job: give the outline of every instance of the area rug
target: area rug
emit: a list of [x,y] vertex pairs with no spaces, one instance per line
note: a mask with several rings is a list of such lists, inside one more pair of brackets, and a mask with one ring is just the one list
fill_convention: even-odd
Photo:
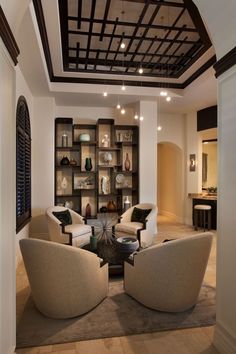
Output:
[[17,348],[26,347],[47,345],[108,337],[113,337],[136,334],[156,332],[156,331],[196,327],[212,325],[215,323],[215,289],[206,284],[203,284],[197,305],[193,308],[187,311],[180,313],[166,313],[152,310],[145,307],[124,293],[123,288],[123,281],[119,279],[110,282],[109,295],[105,300],[94,309],[88,313],[79,317],[67,320],[54,320],[43,316],[35,307],[31,297],[29,298],[18,326],[17,333]]

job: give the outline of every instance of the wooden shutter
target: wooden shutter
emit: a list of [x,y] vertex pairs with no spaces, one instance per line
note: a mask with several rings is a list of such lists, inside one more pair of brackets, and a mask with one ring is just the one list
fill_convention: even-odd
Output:
[[28,108],[27,103],[24,97],[20,96],[17,106],[16,119],[16,232],[20,231],[29,221],[31,217],[31,140],[30,121]]

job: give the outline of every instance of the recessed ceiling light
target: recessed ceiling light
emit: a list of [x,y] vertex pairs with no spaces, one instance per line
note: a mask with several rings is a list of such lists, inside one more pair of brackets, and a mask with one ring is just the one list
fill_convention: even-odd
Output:
[[123,84],[121,88],[122,91],[125,91],[126,89],[125,85]]
[[144,119],[144,117],[142,116],[140,116],[140,121],[143,121]]
[[125,109],[121,109],[121,114],[125,114]]
[[141,66],[138,71],[139,71],[140,74],[144,73],[143,72],[143,70]]
[[137,119],[139,118],[137,114],[134,116],[134,119],[138,120]]
[[169,95],[167,98],[166,96],[166,101],[169,102],[171,101],[171,97]]
[[160,96],[165,96],[163,97],[167,96],[167,91],[161,91],[160,94]]
[[162,126],[159,125],[157,128],[158,131],[161,131],[162,130]]
[[119,103],[118,103],[116,107],[118,109],[122,108],[121,107]]
[[123,50],[125,47],[125,43],[123,41],[120,46]]

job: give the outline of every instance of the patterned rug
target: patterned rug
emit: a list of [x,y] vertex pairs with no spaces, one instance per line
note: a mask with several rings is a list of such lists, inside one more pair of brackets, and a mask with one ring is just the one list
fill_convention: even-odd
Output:
[[68,320],[56,320],[50,319],[42,315],[35,307],[31,297],[29,299],[26,305],[17,329],[17,348],[46,345],[102,338],[154,332],[165,330],[207,326],[215,324],[215,289],[207,284],[203,284],[197,305],[193,308],[187,311],[180,313],[165,313],[149,309],[140,304],[129,296],[123,292],[123,282],[121,278],[115,278],[110,281],[109,296],[99,305],[87,314]]

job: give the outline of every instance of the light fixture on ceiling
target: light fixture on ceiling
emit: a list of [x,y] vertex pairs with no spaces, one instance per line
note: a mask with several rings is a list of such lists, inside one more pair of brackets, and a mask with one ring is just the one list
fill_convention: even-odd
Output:
[[168,92],[163,90],[160,92],[160,96],[165,97],[166,97],[168,93],[166,93]]
[[135,113],[134,119],[137,120],[138,120],[139,116],[136,114]]
[[121,108],[121,106],[118,102],[116,108],[119,109]]
[[144,119],[143,115],[142,117],[141,115],[139,119],[141,120],[139,121],[141,121],[145,120]]
[[141,65],[138,71],[140,73],[138,74],[143,74],[143,69]]
[[126,90],[126,86],[124,85],[124,81],[121,87],[121,90],[124,91]]
[[123,107],[121,110],[121,114],[123,114],[124,115],[126,111],[125,110]]
[[162,130],[162,126],[160,125],[158,125],[157,128],[158,131],[161,131]]
[[125,49],[125,45],[126,46],[124,42],[122,42],[120,46],[122,49]]
[[166,99],[167,102],[170,102],[171,101],[171,97],[169,96],[167,96]]
[[107,97],[108,95],[107,91],[104,91],[103,94],[104,97]]

